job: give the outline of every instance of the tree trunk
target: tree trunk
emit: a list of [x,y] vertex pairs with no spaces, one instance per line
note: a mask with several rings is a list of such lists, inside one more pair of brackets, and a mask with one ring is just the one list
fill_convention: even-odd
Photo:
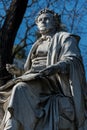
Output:
[[1,86],[6,83],[10,78],[11,80],[11,75],[7,72],[5,67],[7,63],[11,63],[10,64],[13,62],[12,55],[12,50],[15,38],[19,27],[22,21],[27,5],[28,0],[13,0],[7,13],[6,18],[3,25],[1,30],[0,31],[0,86]]
[[[12,64],[13,61],[12,56],[12,51],[15,38],[19,27],[22,21],[27,5],[28,0],[13,0],[7,13],[6,18],[2,27],[0,31],[0,87],[8,81],[8,80],[12,78],[12,77],[6,70],[6,65],[7,63]],[[0,123],[1,123],[4,113],[3,108],[3,106],[2,108],[3,104],[0,104]]]

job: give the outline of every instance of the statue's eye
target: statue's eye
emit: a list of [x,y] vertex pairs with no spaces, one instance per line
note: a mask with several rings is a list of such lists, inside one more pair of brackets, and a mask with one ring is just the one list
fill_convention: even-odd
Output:
[[45,16],[44,21],[49,22],[49,18],[47,16],[46,18]]
[[42,20],[42,18],[40,18],[39,17],[38,22],[41,22]]
[[47,17],[42,17],[44,18],[40,18],[39,17],[38,22],[49,22],[50,19]]

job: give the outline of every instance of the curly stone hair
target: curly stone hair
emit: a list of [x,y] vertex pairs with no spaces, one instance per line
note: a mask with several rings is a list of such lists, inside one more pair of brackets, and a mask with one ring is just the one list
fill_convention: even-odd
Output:
[[38,14],[35,20],[36,23],[38,23],[38,17],[42,14],[48,13],[52,14],[55,22],[55,25],[56,31],[64,30],[65,27],[64,26],[61,22],[61,15],[58,14],[53,11],[48,9],[49,8],[44,8],[46,9],[41,10]]

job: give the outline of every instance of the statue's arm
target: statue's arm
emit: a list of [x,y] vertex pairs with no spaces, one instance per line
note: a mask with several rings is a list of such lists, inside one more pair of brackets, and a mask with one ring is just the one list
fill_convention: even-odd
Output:
[[72,60],[74,63],[74,59],[76,61],[77,60],[78,61],[81,57],[80,50],[79,50],[77,41],[73,36],[69,36],[67,37],[63,40],[63,43],[61,43],[62,47],[61,48],[61,53],[62,53],[60,57],[60,60],[56,63],[52,65],[49,66],[40,72],[41,75],[43,76],[47,76],[52,75],[58,73],[68,74],[70,70],[70,64]]
[[57,62],[57,63],[49,66],[41,71],[40,70],[40,75],[43,76],[49,76],[57,73],[60,74],[60,73],[67,74],[69,73],[69,64],[65,62]]

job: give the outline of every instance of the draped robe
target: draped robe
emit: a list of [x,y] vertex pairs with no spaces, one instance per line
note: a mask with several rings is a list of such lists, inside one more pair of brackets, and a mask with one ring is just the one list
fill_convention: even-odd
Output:
[[[84,130],[84,123],[86,119],[85,112],[85,102],[83,102],[87,99],[86,94],[86,89],[84,68],[82,63],[82,59],[78,45],[79,37],[66,32],[59,32],[54,35],[50,44],[47,56],[47,61],[46,66],[52,65],[57,63],[61,65],[61,73],[57,73],[49,78],[49,77],[38,78],[36,79],[30,80],[26,79],[26,76],[29,75],[32,77],[32,75],[37,75],[35,74],[30,73],[30,71],[32,64],[32,58],[35,52],[35,51],[43,39],[44,38],[40,38],[33,46],[29,54],[24,67],[27,73],[21,77],[22,81],[24,81],[25,82],[20,82],[16,84],[13,88],[8,106],[6,116],[7,114],[9,115],[5,117],[5,124],[8,120],[8,117],[14,117],[14,119],[21,124],[17,126],[19,130],[21,129],[26,130],[59,130],[64,129],[64,130],[68,129],[77,130]],[[56,80],[56,85],[52,83],[50,82],[54,80],[55,83]],[[67,66],[69,66],[68,73],[67,72]],[[76,128],[73,128],[75,124]]]

